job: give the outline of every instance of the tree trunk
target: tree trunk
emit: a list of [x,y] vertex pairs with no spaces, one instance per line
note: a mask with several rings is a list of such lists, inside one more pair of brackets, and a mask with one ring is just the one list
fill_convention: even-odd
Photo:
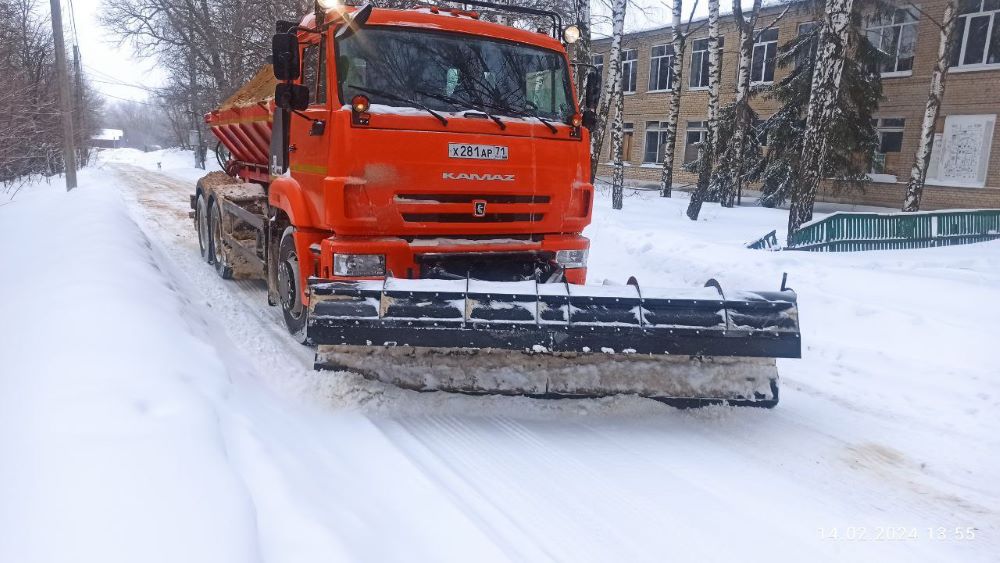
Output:
[[957,20],[954,0],[946,6],[943,21],[943,26],[940,33],[936,64],[932,73],[930,90],[926,104],[919,141],[906,190],[902,211],[907,212],[918,212],[931,157],[936,124],[945,90],[945,81],[949,68],[950,51]]
[[827,129],[835,111],[847,50],[847,43],[853,0],[826,0],[825,15],[814,67],[799,170],[796,183],[792,190],[787,233],[788,239],[802,224],[811,221],[817,188],[822,178],[827,145]]
[[612,126],[612,130],[611,151],[614,157],[614,162],[612,186],[612,201],[613,209],[618,210],[622,209],[623,205],[624,165],[623,158],[623,137],[624,95],[622,87],[616,88],[615,103],[615,115]]
[[686,38],[680,31],[682,12],[682,0],[674,0],[672,11],[672,45],[674,52],[674,58],[672,66],[673,80],[673,87],[670,94],[667,117],[667,127],[665,132],[663,165],[660,186],[660,196],[665,197],[671,197],[672,189],[677,127],[679,118],[681,86],[683,75],[683,64],[685,52]]
[[704,140],[701,145],[697,186],[692,194],[686,215],[692,220],[697,220],[703,203],[707,196],[715,155],[715,139],[718,125],[719,87],[721,66],[720,61],[720,51],[718,47],[719,31],[719,0],[709,0],[709,16],[708,21],[709,35],[708,39],[709,59],[709,77],[707,126]]
[[591,136],[591,180],[595,177],[603,146],[604,138],[606,132],[607,120],[616,91],[621,85],[621,46],[623,34],[627,0],[613,0],[612,9],[612,40],[607,60],[608,78],[604,85],[597,111],[597,122]]
[[580,37],[574,46],[574,59],[577,64],[576,69],[576,83],[579,105],[583,108],[586,89],[586,82],[590,74],[590,67],[592,60],[591,27],[591,13],[589,0],[576,0],[576,24],[580,31]]
[[751,127],[749,106],[750,92],[750,69],[755,38],[755,27],[763,0],[754,0],[750,20],[745,20],[740,0],[733,0],[734,15],[740,30],[739,59],[737,81],[734,103],[734,115],[735,121],[732,140],[732,150],[727,152],[733,157],[721,167],[720,173],[727,176],[720,184],[722,190],[720,195],[721,205],[725,207],[733,207],[737,193],[741,193],[744,174],[743,149],[745,140]]

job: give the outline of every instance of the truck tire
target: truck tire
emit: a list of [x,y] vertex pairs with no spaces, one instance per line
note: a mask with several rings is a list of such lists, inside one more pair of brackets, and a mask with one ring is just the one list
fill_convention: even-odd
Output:
[[216,200],[212,199],[209,205],[209,227],[211,235],[210,241],[213,255],[213,262],[217,273],[223,279],[232,279],[233,273],[231,266],[228,263],[225,255],[223,237],[223,224],[220,206]]
[[212,264],[214,260],[214,256],[211,241],[211,232],[209,227],[208,208],[204,194],[199,193],[196,201],[194,222],[197,233],[201,258],[208,264]]
[[298,342],[306,343],[307,310],[302,302],[300,286],[300,273],[299,262],[293,236],[295,231],[294,227],[289,226],[282,233],[278,249],[277,262],[277,282],[278,296],[286,326],[289,332]]

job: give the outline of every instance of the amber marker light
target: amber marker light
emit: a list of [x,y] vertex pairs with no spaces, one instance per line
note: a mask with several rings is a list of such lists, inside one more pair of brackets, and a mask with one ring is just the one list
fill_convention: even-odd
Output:
[[357,95],[353,97],[351,102],[353,111],[357,113],[362,113],[367,112],[370,106],[370,101],[366,96],[362,95]]

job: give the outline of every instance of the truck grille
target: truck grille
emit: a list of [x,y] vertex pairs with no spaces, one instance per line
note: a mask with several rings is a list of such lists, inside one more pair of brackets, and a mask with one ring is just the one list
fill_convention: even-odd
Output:
[[550,202],[550,197],[542,195],[524,195],[502,194],[476,195],[466,194],[398,194],[394,197],[397,203],[420,203],[424,204],[445,203],[471,203],[478,200],[499,204],[546,204]]
[[537,222],[543,220],[544,214],[538,213],[531,214],[527,213],[488,213],[482,216],[476,216],[471,213],[402,213],[403,219],[407,222],[438,223],[466,223],[489,222],[503,223],[520,222]]
[[[505,194],[429,193],[403,193],[395,195],[394,202],[399,208],[400,215],[405,223],[437,224],[530,223],[542,221],[551,199],[549,195],[519,194]],[[475,202],[486,202],[486,213],[478,217],[474,212]]]

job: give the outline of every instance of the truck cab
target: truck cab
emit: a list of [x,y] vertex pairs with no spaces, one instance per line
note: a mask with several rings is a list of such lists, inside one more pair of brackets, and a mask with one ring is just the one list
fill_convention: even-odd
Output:
[[414,10],[373,10],[362,27],[351,33],[321,33],[304,31],[315,27],[315,15],[307,16],[298,27],[300,73],[294,82],[308,89],[308,105],[289,114],[288,173],[271,178],[270,202],[289,214],[303,248],[320,247],[314,275],[325,279],[459,277],[502,280],[558,278],[583,283],[588,242],[580,233],[590,220],[593,187],[590,181],[589,138],[576,103],[569,62],[562,44],[550,35],[480,21],[475,13],[422,7]]
[[[300,314],[309,304],[309,280],[348,281],[394,278],[585,283],[589,242],[581,233],[590,221],[593,195],[588,124],[593,112],[580,110],[557,14],[533,11],[553,19],[551,29],[530,31],[483,21],[476,12],[432,6],[401,10],[339,5],[304,17],[299,23],[278,22],[273,47],[273,72],[263,72],[205,120],[231,155],[224,168],[243,188],[212,188],[203,181],[192,200],[203,253],[225,277],[247,273],[267,279],[271,301]],[[594,79],[587,98],[597,97]],[[500,9],[532,10],[495,5]]]

